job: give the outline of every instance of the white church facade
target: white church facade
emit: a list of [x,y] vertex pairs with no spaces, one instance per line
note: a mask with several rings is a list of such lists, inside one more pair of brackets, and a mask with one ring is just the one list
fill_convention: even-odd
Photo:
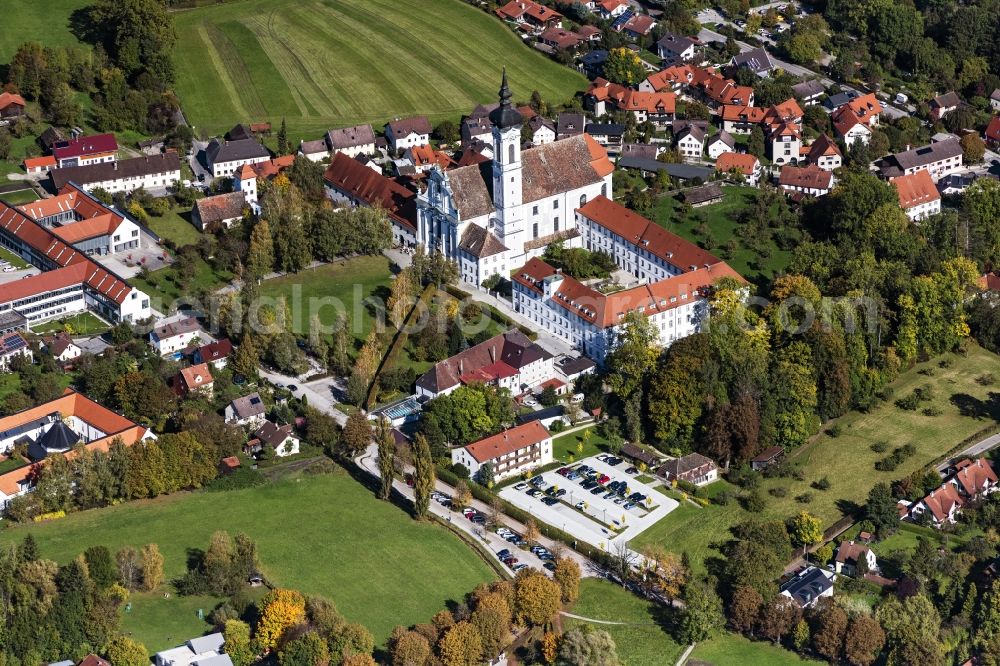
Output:
[[550,243],[563,240],[567,247],[581,247],[580,232],[576,226],[576,209],[599,196],[610,196],[613,167],[603,147],[585,134],[522,150],[521,141],[522,115],[511,105],[511,93],[504,73],[499,106],[490,113],[493,141],[493,160],[446,171],[437,166],[428,172],[426,189],[418,195],[418,241],[431,251],[439,251],[459,265],[461,280],[478,286],[495,273],[505,277],[530,258],[541,255]]

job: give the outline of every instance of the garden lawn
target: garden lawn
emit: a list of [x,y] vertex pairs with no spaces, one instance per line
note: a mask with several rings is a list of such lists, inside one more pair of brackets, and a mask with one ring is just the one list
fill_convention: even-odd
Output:
[[[553,456],[559,460],[567,461],[571,458],[576,461],[608,451],[607,441],[598,432],[595,426],[564,435],[555,437],[553,441]],[[582,451],[578,449],[579,445],[584,442],[584,432],[590,432],[589,440],[584,444]]]
[[371,122],[377,129],[395,116],[426,115],[434,122],[448,117],[456,122],[478,104],[496,102],[501,64],[506,66],[516,101],[527,101],[534,89],[547,101],[564,104],[587,85],[583,76],[535,52],[493,15],[458,0],[245,0],[174,13],[178,37],[175,53],[178,92],[188,121],[200,130],[219,134],[239,122],[271,122],[274,129],[286,118],[290,140],[316,139],[331,127]]
[[7,63],[20,44],[27,41],[38,41],[49,47],[80,44],[69,30],[70,13],[75,10],[91,4],[90,0],[47,0],[40,2],[33,0],[13,0],[9,3],[5,3],[4,28],[0,33],[0,62]]
[[[291,477],[255,488],[222,492],[181,493],[166,497],[73,514],[62,520],[4,530],[0,536],[0,544],[19,542],[30,531],[37,539],[41,555],[64,563],[92,545],[102,544],[114,551],[126,545],[138,547],[156,541],[165,557],[165,576],[168,581],[184,573],[188,550],[206,548],[212,533],[223,528],[233,534],[244,532],[256,541],[263,574],[274,584],[329,598],[348,619],[366,625],[383,646],[393,626],[426,622],[449,602],[460,600],[479,583],[493,579],[492,571],[468,546],[437,525],[415,521],[394,504],[378,501],[371,492],[342,471],[333,474]],[[211,611],[211,599],[188,600],[171,593],[168,599],[161,592],[137,598],[125,626],[146,639],[149,651],[161,650],[191,636],[182,634],[199,626],[189,616],[199,608]],[[160,625],[165,617],[177,618],[176,624]]]
[[20,205],[30,203],[39,199],[38,195],[30,188],[0,194],[0,199],[11,205]]
[[94,335],[104,333],[112,327],[106,322],[89,312],[84,312],[73,316],[55,320],[51,320],[31,327],[35,333],[45,333],[66,331],[73,335]]
[[228,283],[234,277],[227,272],[217,272],[206,262],[201,257],[197,257],[194,262],[195,269],[194,276],[187,284],[181,284],[178,278],[178,273],[174,266],[168,266],[149,273],[145,279],[137,276],[130,279],[133,285],[150,296],[152,309],[168,313],[178,298],[195,298],[201,292],[213,292]]
[[690,656],[690,659],[708,663],[714,666],[743,666],[750,664],[757,666],[798,666],[804,664],[817,665],[824,662],[804,659],[795,653],[767,642],[752,641],[740,635],[727,632],[719,636],[698,644]]
[[388,259],[381,255],[350,258],[266,281],[261,285],[261,297],[283,299],[291,314],[291,329],[294,334],[307,335],[312,315],[318,315],[322,325],[331,326],[340,312],[346,314],[350,322],[350,328],[359,349],[375,322],[376,304],[383,309],[390,291],[390,271]]
[[662,196],[655,200],[650,218],[666,229],[688,240],[700,245],[704,238],[695,231],[702,223],[701,216],[710,229],[715,242],[712,252],[718,256],[726,243],[733,238],[739,245],[735,255],[726,262],[750,281],[758,284],[771,279],[776,274],[786,269],[791,260],[791,252],[779,249],[772,241],[769,245],[770,256],[761,267],[755,263],[761,259],[758,254],[744,245],[739,236],[735,233],[739,225],[736,218],[740,211],[749,205],[756,188],[741,186],[723,186],[723,201],[693,209],[687,217],[681,217],[681,204],[671,196]]
[[191,211],[181,211],[175,208],[161,217],[149,216],[148,227],[160,237],[170,240],[179,247],[198,244],[203,238],[202,234],[191,222]]
[[570,613],[597,620],[628,623],[624,625],[609,625],[563,617],[564,629],[568,630],[576,626],[586,626],[608,632],[612,637],[617,647],[617,651],[623,666],[659,666],[676,663],[684,649],[664,628],[663,609],[656,604],[645,600],[610,582],[595,578],[584,578],[580,584],[580,598],[573,606]]
[[8,262],[16,268],[21,269],[26,268],[30,265],[21,256],[13,253],[5,248],[0,247],[0,260],[4,260]]
[[[835,438],[823,432],[802,447],[789,453],[787,460],[802,471],[803,481],[790,478],[763,479],[760,491],[767,504],[762,517],[782,520],[804,510],[820,518],[826,528],[865,502],[869,491],[876,483],[903,477],[944,455],[963,440],[988,426],[999,415],[987,413],[986,402],[996,387],[980,386],[974,379],[988,369],[997,367],[998,357],[969,340],[966,356],[949,353],[918,365],[901,374],[893,385],[895,399],[907,395],[916,387],[927,385],[932,387],[935,397],[919,409],[929,406],[942,410],[939,416],[926,416],[920,411],[903,411],[891,401],[876,405],[869,413],[851,412],[837,420],[842,433]],[[734,500],[724,506],[713,505],[700,509],[683,505],[637,537],[632,544],[637,548],[647,543],[658,543],[676,552],[688,552],[696,569],[703,570],[705,558],[716,555],[712,546],[730,539],[729,527],[752,516]],[[918,452],[891,472],[876,471],[873,464],[907,442],[913,444]],[[826,476],[832,485],[825,491],[813,489],[811,484]],[[889,447],[885,453],[876,453],[869,448],[876,441],[888,441]],[[785,489],[785,497],[774,497],[767,491],[778,486]],[[803,503],[795,498],[807,494],[811,500]],[[944,359],[952,367],[942,368],[937,364]],[[928,376],[919,372],[928,369],[934,374]]]

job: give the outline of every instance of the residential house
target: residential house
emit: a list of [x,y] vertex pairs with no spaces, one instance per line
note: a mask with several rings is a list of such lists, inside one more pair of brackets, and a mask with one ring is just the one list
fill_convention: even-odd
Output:
[[196,200],[192,213],[192,221],[195,227],[202,231],[214,231],[230,228],[233,224],[241,221],[247,208],[247,200],[243,191],[235,191],[227,193],[211,196]]
[[923,170],[928,171],[935,182],[946,175],[961,170],[963,165],[963,152],[959,140],[952,138],[940,141],[934,141],[929,145],[893,154],[881,160],[880,171],[883,177],[890,180],[899,176],[912,174]]
[[649,121],[661,126],[674,119],[675,113],[676,95],[671,92],[643,92],[598,78],[592,83],[584,97],[584,105],[597,116],[602,116],[614,110],[626,111],[634,115],[637,123]]
[[195,364],[208,363],[212,368],[221,369],[225,367],[233,350],[233,346],[231,342],[228,338],[224,338],[199,347],[196,349],[193,355],[193,361]]
[[25,108],[25,101],[21,95],[14,93],[4,92],[0,94],[0,118],[6,121],[23,115]]
[[783,447],[779,446],[772,446],[763,451],[751,460],[751,468],[756,471],[761,471],[779,462],[783,459],[785,451]]
[[996,491],[998,486],[998,478],[990,462],[983,457],[975,460],[965,459],[955,465],[951,474],[946,478],[944,483],[925,497],[909,506],[908,513],[911,520],[923,520],[925,515],[929,515],[928,521],[936,527],[955,522],[955,518],[965,504]]
[[649,75],[638,85],[638,90],[642,92],[662,92],[666,91],[680,93],[693,83],[695,69],[688,65],[675,65]]
[[[566,414],[566,409],[564,405],[558,404],[551,407],[534,410],[518,415],[515,419],[515,424],[518,426],[534,421],[540,423],[545,429],[550,429],[555,422],[559,421],[563,427],[570,425],[570,421]],[[549,380],[552,382],[558,382],[562,384],[560,380]]]
[[269,420],[265,419],[253,434],[253,438],[248,442],[247,447],[250,453],[259,454],[265,446],[272,450],[277,457],[284,457],[294,455],[299,452],[300,442],[299,438],[295,436],[292,430],[292,426],[287,424],[279,426]]
[[468,469],[472,478],[476,478],[485,465],[490,465],[494,480],[501,480],[548,464],[553,461],[552,436],[544,426],[536,419],[464,446],[451,450],[452,464],[462,464]]
[[580,234],[583,247],[592,252],[601,251],[608,253],[620,267],[636,276],[641,284],[625,290],[604,294],[557,270],[539,258],[532,258],[513,274],[513,304],[515,309],[535,327],[553,334],[600,363],[613,348],[626,313],[636,311],[649,318],[658,334],[658,344],[665,347],[674,341],[698,331],[706,314],[705,289],[721,277],[742,278],[727,265],[706,251],[602,195],[576,210],[576,227]]
[[735,81],[720,76],[708,70],[695,70],[693,80],[689,90],[698,94],[711,108],[716,108],[722,105],[740,105],[745,106],[754,105],[753,87],[737,85]]
[[73,459],[77,454],[72,447],[81,441],[87,450],[107,452],[115,439],[119,438],[127,446],[155,436],[151,431],[104,407],[72,389],[66,389],[61,396],[42,404],[25,409],[0,419],[0,452],[8,453],[17,445],[27,444],[36,464],[24,464],[0,475],[0,509],[5,508],[10,500],[34,489],[40,465],[48,455],[57,454]]
[[710,159],[717,160],[720,155],[727,152],[734,152],[736,143],[732,136],[724,130],[723,130],[709,138],[706,149]]
[[492,126],[488,117],[478,116],[469,116],[462,120],[460,131],[462,144],[466,148],[475,141],[492,142]]
[[878,568],[876,555],[868,545],[851,540],[842,542],[838,547],[834,561],[835,573],[855,577],[870,572],[877,572]]
[[[603,74],[603,67],[608,58],[609,54],[607,50],[601,49],[596,49],[588,52],[579,57],[579,62],[583,72],[590,78],[594,78]],[[581,34],[584,29],[593,26],[585,26],[580,29]],[[597,34],[598,40],[600,37],[600,33],[598,30]]]
[[551,143],[556,140],[556,126],[552,121],[537,115],[528,121],[528,126],[531,133],[531,143],[536,146]]
[[779,187],[786,192],[797,193],[805,196],[818,197],[825,196],[833,189],[834,179],[832,172],[823,170],[813,164],[802,167],[788,165],[781,168],[778,181]]
[[402,119],[398,118],[386,124],[384,129],[386,138],[392,150],[398,152],[414,146],[429,144],[432,129],[430,123],[425,116],[416,116]]
[[699,486],[710,484],[718,479],[718,465],[713,461],[700,453],[693,453],[667,461],[659,469],[657,473],[668,481],[682,481]]
[[819,102],[821,96],[825,93],[826,89],[820,81],[815,79],[810,80],[795,84],[792,87],[793,94],[805,105],[810,106]]
[[104,659],[103,659],[95,654],[91,653],[84,658],[77,666],[112,666],[112,664]]
[[989,122],[984,132],[984,139],[989,146],[994,149],[1000,147],[1000,116],[993,116]]
[[894,178],[890,181],[898,193],[900,205],[910,220],[918,221],[941,212],[941,195],[928,171],[923,170]]
[[636,464],[640,464],[645,465],[647,469],[654,470],[661,464],[662,458],[658,453],[638,445],[630,442],[627,442],[622,445],[620,453],[627,458],[631,460]]
[[794,577],[780,586],[781,595],[788,597],[794,601],[802,609],[814,607],[820,598],[833,597],[836,573],[812,566],[808,566]]
[[722,122],[722,129],[731,134],[750,134],[753,128],[764,122],[767,108],[742,105],[727,105],[720,106],[719,117]]
[[542,29],[550,25],[559,23],[563,16],[550,8],[530,0],[512,0],[496,10],[496,14],[502,19],[528,25],[536,29]]
[[635,13],[623,24],[615,28],[620,32],[624,33],[631,38],[637,40],[649,35],[657,25],[657,21],[651,15],[640,13]]
[[838,135],[848,147],[858,141],[867,144],[871,138],[872,132],[878,126],[880,115],[883,108],[874,94],[870,93],[865,95],[854,97],[835,109],[831,115],[831,121]]
[[178,377],[179,381],[175,385],[180,395],[202,395],[210,398],[213,392],[214,380],[207,363],[201,363],[196,365],[191,366],[181,369]]
[[443,169],[447,169],[455,166],[455,163],[448,154],[441,151],[435,151],[430,144],[424,144],[407,148],[404,152],[404,158],[409,160],[414,167],[417,173],[424,173],[428,171],[436,165]]
[[553,25],[546,28],[538,37],[539,42],[556,50],[573,50],[579,47],[584,40],[576,33],[565,29],[557,25]]
[[724,152],[717,157],[715,166],[716,170],[724,174],[737,173],[743,176],[745,182],[753,186],[758,185],[762,172],[762,165],[757,157],[748,153]]
[[60,168],[73,167],[109,162],[114,162],[117,158],[118,145],[114,134],[107,133],[98,135],[80,136],[72,139],[57,141],[52,148],[52,154],[56,161],[56,166]]
[[768,77],[776,67],[766,50],[758,47],[738,54],[731,59],[730,66],[737,68],[746,68],[753,72],[759,77]]
[[337,129],[332,129],[326,132],[325,141],[330,155],[340,152],[344,153],[350,157],[355,157],[359,155],[370,155],[375,153],[376,149],[375,145],[376,139],[371,124],[362,124],[355,126]]
[[1000,112],[1000,88],[997,88],[991,93],[990,98],[990,102],[991,106],[994,111]]
[[697,160],[701,159],[705,146],[705,132],[701,127],[695,124],[688,124],[678,133],[676,143],[679,154],[685,159],[692,160]]
[[[578,28],[577,33],[581,38],[588,42],[598,42],[601,38],[601,29],[592,25],[583,25]],[[581,57],[581,62],[586,67],[595,64],[592,58],[589,62],[585,61],[586,56],[594,54],[602,54],[606,60],[607,55],[607,51],[599,50],[593,50]],[[604,64],[602,60],[600,64]]]
[[559,358],[554,364],[557,375],[561,376],[567,385],[574,385],[576,380],[585,375],[592,374],[596,371],[596,363],[588,357],[582,356],[570,356],[566,355]]
[[20,358],[31,364],[33,357],[33,353],[21,333],[16,331],[12,331],[0,335],[0,372],[7,372],[11,370],[11,365],[14,360]]
[[268,150],[256,139],[248,137],[234,140],[221,140],[217,138],[213,138],[204,151],[208,167],[214,177],[233,176],[244,164],[254,164],[269,160],[271,156]]
[[81,356],[83,351],[79,346],[75,344],[72,338],[68,333],[61,332],[53,336],[42,336],[44,346],[56,361],[60,363],[67,363]]
[[311,161],[316,162],[320,162],[326,159],[330,156],[330,152],[326,140],[322,139],[307,141],[301,140],[298,150],[298,153],[302,155]]
[[233,666],[230,658],[224,654],[224,638],[222,633],[215,633],[191,639],[180,646],[154,654],[154,666]]
[[943,95],[935,96],[929,103],[929,115],[936,120],[942,120],[947,115],[957,109],[962,105],[962,100],[955,91],[950,91]]
[[538,385],[553,376],[552,356],[517,329],[512,329],[437,363],[416,380],[416,393],[418,397],[432,398],[450,393],[460,386],[474,382],[483,383],[506,389],[515,395],[530,387]]
[[771,160],[776,165],[796,164],[801,156],[801,125],[794,122],[780,122],[769,127],[766,132],[767,144]]
[[56,160],[52,155],[38,157],[29,157],[24,159],[23,166],[28,175],[43,176],[49,173],[56,165]]
[[161,355],[174,354],[185,349],[202,336],[203,332],[198,321],[195,317],[184,317],[156,325],[149,334],[149,341],[154,350]]
[[628,10],[629,6],[627,0],[595,0],[594,7],[594,11],[605,20],[609,20],[616,19]]
[[656,43],[656,53],[663,59],[679,59],[685,61],[689,61],[693,60],[696,54],[698,45],[700,44],[697,40],[683,35],[678,35],[667,31]]
[[845,90],[845,91],[829,95],[826,100],[823,101],[823,106],[828,110],[832,112],[840,107],[861,96],[861,94],[854,90]]
[[417,217],[416,204],[416,193],[393,180],[342,153],[336,153],[324,173],[325,196],[336,204],[355,206],[377,206],[385,210],[392,224],[394,245],[401,246],[416,246]]
[[157,155],[139,157],[116,161],[97,162],[82,166],[55,168],[50,170],[50,178],[54,189],[60,190],[70,184],[76,184],[89,190],[100,188],[112,194],[119,192],[132,192],[139,189],[151,191],[163,191],[167,188],[178,185],[181,181],[179,155],[173,150]]
[[259,393],[255,392],[248,395],[237,398],[231,401],[224,411],[225,422],[231,424],[242,426],[252,430],[258,429],[266,419],[266,406]]
[[652,160],[655,160],[660,151],[660,147],[655,144],[631,143],[625,143],[622,147],[621,155],[624,157],[629,157]]
[[619,152],[623,141],[623,137],[626,130],[625,125],[616,123],[588,123],[585,131],[589,135],[599,144],[611,152]]
[[979,179],[980,175],[975,172],[970,172],[966,173],[957,173],[948,175],[940,179],[937,184],[937,189],[941,196],[959,194],[966,191],[969,187]]
[[825,171],[832,171],[842,166],[843,158],[841,151],[835,142],[826,135],[822,134],[811,144],[807,148],[806,159],[809,164],[812,164]]
[[577,136],[583,134],[586,124],[586,117],[583,113],[567,112],[562,112],[557,116],[556,125],[556,140],[560,140]]

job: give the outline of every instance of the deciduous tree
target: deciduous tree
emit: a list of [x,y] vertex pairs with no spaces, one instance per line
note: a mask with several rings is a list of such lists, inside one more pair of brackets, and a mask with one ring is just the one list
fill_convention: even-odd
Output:
[[234,666],[249,666],[254,662],[255,658],[251,642],[249,625],[241,620],[235,619],[228,619],[225,624],[223,632],[224,640],[223,648],[225,653],[229,655]]
[[426,517],[429,509],[430,496],[435,484],[435,475],[433,459],[427,439],[421,434],[417,434],[414,440],[414,508],[416,517],[422,519]]
[[605,630],[573,628],[564,634],[559,651],[559,662],[568,666],[618,666],[620,662],[617,652],[617,647],[611,636]]
[[860,612],[852,620],[845,637],[844,648],[844,658],[853,666],[870,666],[877,658],[885,643],[885,634],[878,620],[871,616]]
[[763,599],[757,590],[749,586],[739,585],[733,590],[728,608],[728,617],[730,626],[738,632],[752,635],[753,630],[763,603]]
[[438,650],[443,666],[476,666],[483,658],[483,652],[482,639],[476,626],[466,620],[457,623],[446,632],[438,643]]
[[260,604],[261,614],[256,630],[256,639],[261,649],[267,651],[273,649],[278,646],[289,629],[303,622],[305,618],[305,600],[297,591],[278,588],[265,595]]
[[844,644],[844,640],[848,627],[848,617],[845,611],[834,602],[828,603],[824,602],[817,611],[814,618],[814,628],[812,634],[812,644],[817,653],[825,657],[832,662],[838,661]]
[[725,622],[722,601],[708,580],[695,579],[688,582],[685,587],[683,596],[684,606],[681,616],[679,631],[682,638],[686,643],[701,642],[711,637],[724,627]]
[[164,559],[156,543],[151,543],[144,546],[141,552],[142,568],[142,589],[146,591],[153,591],[163,582],[164,576],[163,569]]
[[579,588],[581,573],[579,564],[573,559],[569,557],[564,556],[556,559],[555,568],[553,574],[553,578],[561,589],[562,597],[562,601],[567,604],[575,601],[579,596]]
[[562,592],[558,584],[548,578],[538,570],[525,569],[521,571],[515,580],[514,586],[515,592],[515,617],[520,622],[535,626],[546,626],[554,619],[560,608]]

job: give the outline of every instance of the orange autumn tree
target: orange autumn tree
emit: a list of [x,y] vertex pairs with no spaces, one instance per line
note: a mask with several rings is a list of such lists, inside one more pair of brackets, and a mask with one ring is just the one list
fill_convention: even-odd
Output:
[[261,603],[262,612],[260,620],[257,626],[256,637],[261,650],[271,650],[279,645],[287,631],[305,621],[305,601],[303,597],[298,591],[285,589],[275,589],[265,595]]

